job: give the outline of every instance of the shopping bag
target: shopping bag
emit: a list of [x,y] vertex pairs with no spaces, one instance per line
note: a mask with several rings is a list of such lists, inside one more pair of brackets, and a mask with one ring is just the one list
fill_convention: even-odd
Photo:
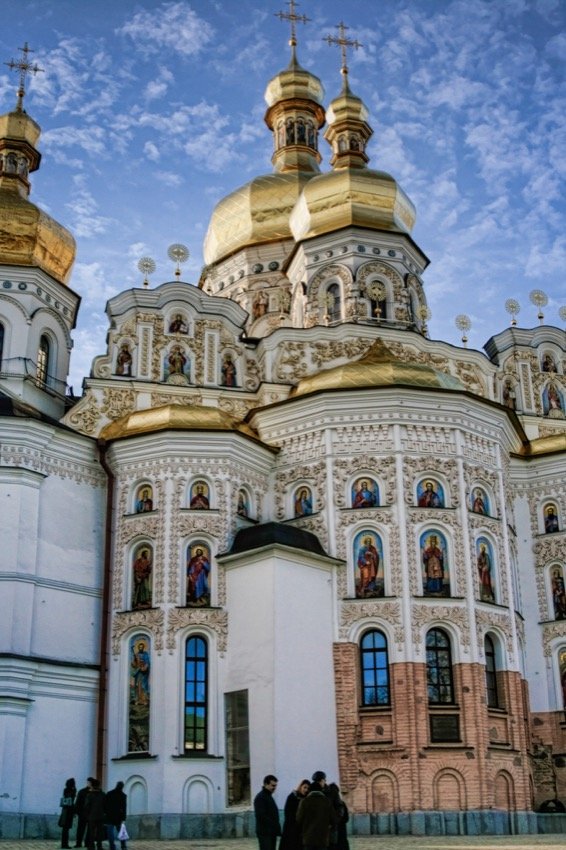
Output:
[[129,840],[129,835],[127,831],[126,826],[124,822],[122,822],[118,834],[118,840],[122,841],[126,841]]

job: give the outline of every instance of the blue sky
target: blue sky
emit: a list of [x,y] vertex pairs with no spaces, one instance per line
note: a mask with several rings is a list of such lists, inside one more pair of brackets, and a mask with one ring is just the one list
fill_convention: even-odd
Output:
[[[288,28],[274,14],[288,8],[284,0],[49,0],[1,0],[0,61],[16,59],[25,40],[36,52],[31,56],[45,71],[29,81],[25,107],[41,126],[41,170],[33,175],[32,199],[73,232],[79,247],[70,286],[83,297],[69,379],[77,391],[95,356],[106,348],[105,300],[125,288],[142,285],[136,261],[147,254],[158,263],[151,285],[172,279],[174,269],[166,250],[174,242],[186,243],[191,253],[182,278],[196,283],[202,264],[202,242],[213,206],[223,196],[257,174],[271,171],[272,136],[263,122],[265,85],[289,61]],[[459,342],[454,316],[466,312],[472,320],[469,346],[477,348],[509,323],[504,300],[513,296],[522,305],[517,324],[530,328],[538,323],[528,292],[539,288],[548,294],[545,323],[563,327],[557,311],[566,303],[566,237],[564,209],[564,178],[566,170],[566,4],[558,0],[351,0],[303,0],[296,10],[312,20],[298,27],[298,60],[322,79],[328,103],[340,89],[340,54],[322,40],[344,18],[350,36],[364,45],[349,58],[351,88],[368,106],[374,134],[369,147],[372,167],[392,172],[417,206],[416,241],[432,261],[423,279],[432,314],[430,336]],[[15,105],[17,74],[0,64],[0,112]]]

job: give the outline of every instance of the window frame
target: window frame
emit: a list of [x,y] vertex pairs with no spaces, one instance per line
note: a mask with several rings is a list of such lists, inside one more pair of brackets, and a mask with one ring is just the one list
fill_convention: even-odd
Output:
[[[361,706],[365,708],[379,708],[391,706],[391,685],[387,636],[381,629],[371,629],[364,632],[360,640],[359,647]],[[373,683],[366,684],[366,673],[373,673]],[[365,694],[369,691],[374,692],[375,700],[368,699]],[[365,661],[373,657],[373,663],[366,666]],[[380,672],[385,678],[385,683],[380,683]],[[382,642],[382,646],[376,646],[376,637]],[[385,698],[380,700],[380,692],[385,692]],[[371,640],[372,645],[367,647],[363,645]]]
[[[427,632],[425,640],[428,706],[440,706],[455,705],[454,673],[453,667],[451,643],[449,634],[442,628],[434,627]],[[438,693],[438,699],[431,699],[431,689],[436,689]],[[442,671],[448,671],[448,682],[442,680]],[[436,642],[441,635],[446,645],[441,645]],[[432,674],[435,670],[437,674],[437,681],[432,681]],[[430,646],[429,642],[433,635],[435,639],[435,644]],[[434,665],[430,663],[431,654],[435,660]]]
[[[183,751],[185,755],[200,755],[208,752],[209,740],[208,728],[210,703],[209,696],[210,666],[210,657],[208,641],[202,634],[191,634],[186,638],[185,645],[184,671],[183,732]],[[192,723],[188,723],[188,713],[190,709],[194,710]],[[194,675],[189,676],[189,665],[194,665]],[[189,700],[188,695],[191,685],[193,689],[193,698]],[[191,651],[191,646],[196,644],[196,648]],[[202,722],[198,722],[199,716],[203,717]],[[189,736],[188,731],[193,732]]]

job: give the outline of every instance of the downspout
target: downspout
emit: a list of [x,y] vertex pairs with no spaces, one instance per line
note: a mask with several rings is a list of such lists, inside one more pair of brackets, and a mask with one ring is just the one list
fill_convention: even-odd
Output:
[[96,769],[95,774],[104,787],[106,767],[105,755],[106,743],[106,726],[107,692],[110,607],[112,576],[112,528],[115,478],[106,458],[107,445],[106,441],[99,439],[97,443],[100,463],[107,476],[107,492],[104,543],[104,566],[101,629],[100,636],[100,666],[96,734]]

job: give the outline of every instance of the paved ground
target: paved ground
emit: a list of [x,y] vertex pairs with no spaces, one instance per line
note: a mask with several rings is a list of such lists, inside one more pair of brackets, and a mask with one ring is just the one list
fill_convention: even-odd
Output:
[[[350,850],[459,850],[459,848],[478,848],[478,850],[514,850],[514,848],[524,848],[528,850],[547,850],[558,847],[566,848],[566,834],[558,835],[455,837],[416,837],[392,836],[350,837]],[[153,841],[145,840],[128,842],[128,850],[170,850],[257,850],[256,840],[245,838],[228,840]],[[0,840],[0,850],[57,850],[60,842],[43,840],[29,841],[16,841]]]

